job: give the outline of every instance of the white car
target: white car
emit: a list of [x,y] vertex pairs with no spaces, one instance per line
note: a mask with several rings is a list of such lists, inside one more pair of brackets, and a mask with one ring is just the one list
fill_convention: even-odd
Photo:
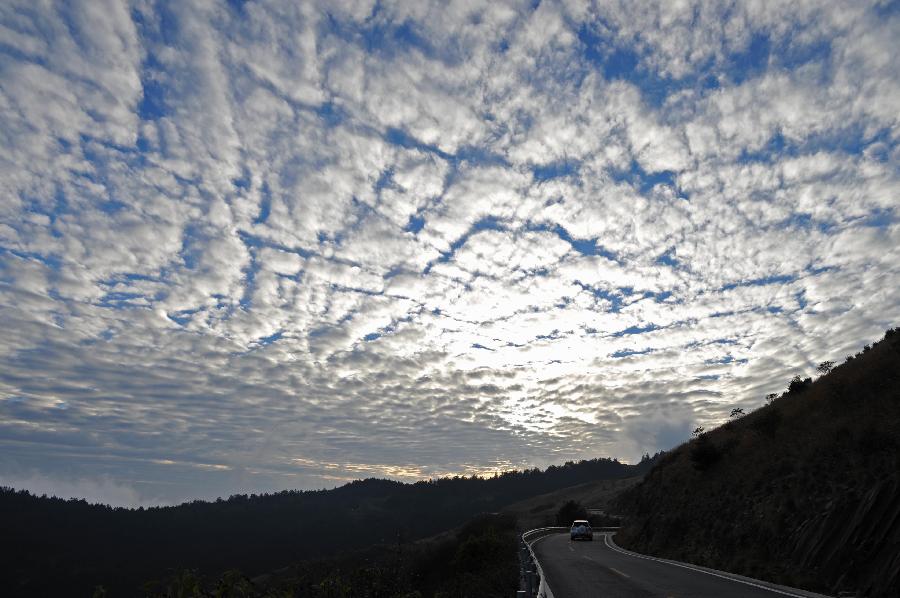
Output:
[[593,536],[593,532],[589,522],[586,520],[575,520],[572,525],[570,531],[570,540],[585,539],[592,542]]

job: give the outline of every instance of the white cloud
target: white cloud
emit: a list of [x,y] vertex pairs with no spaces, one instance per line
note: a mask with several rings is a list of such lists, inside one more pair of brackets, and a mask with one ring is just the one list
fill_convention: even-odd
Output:
[[536,8],[504,3],[271,3],[183,4],[166,11],[142,2],[131,13],[120,3],[54,6],[7,3],[0,12],[0,402],[1,473],[17,484],[128,504],[287,486],[314,487],[357,475],[418,476],[609,454],[629,459],[679,440],[693,424],[715,424],[735,404],[750,407],[816,362],[854,351],[897,322],[898,249],[898,65],[893,56],[897,18],[861,3],[539,3]]

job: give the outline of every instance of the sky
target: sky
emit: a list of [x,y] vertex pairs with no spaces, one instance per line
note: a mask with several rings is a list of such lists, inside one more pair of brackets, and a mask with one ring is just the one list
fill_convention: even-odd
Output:
[[733,408],[754,409],[796,375],[814,375],[816,364],[857,352],[900,319],[900,2],[483,1],[83,1],[6,0],[0,11],[0,485],[127,506],[162,504],[241,493],[332,487],[356,478],[383,477],[409,481],[449,474],[478,474],[606,456],[629,462],[686,440],[694,427],[721,424]]

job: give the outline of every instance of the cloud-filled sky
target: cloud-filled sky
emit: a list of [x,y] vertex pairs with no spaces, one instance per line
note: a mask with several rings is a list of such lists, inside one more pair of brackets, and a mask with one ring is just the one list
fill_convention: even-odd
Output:
[[449,473],[483,472],[607,455],[630,461],[685,440],[693,426],[720,423],[734,407],[752,408],[824,359],[840,360],[900,321],[900,5],[896,2],[485,2],[137,1],[42,2],[11,0],[0,8],[0,484],[132,505],[287,488],[320,488],[371,475],[411,480]]

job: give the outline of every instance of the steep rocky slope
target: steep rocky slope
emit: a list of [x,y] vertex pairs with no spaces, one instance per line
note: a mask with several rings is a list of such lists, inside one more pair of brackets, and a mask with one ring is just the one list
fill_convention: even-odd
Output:
[[636,551],[685,561],[827,593],[849,591],[865,597],[900,597],[900,329],[888,331],[885,338],[814,382],[795,379],[787,392],[760,409],[706,433],[667,454],[642,482],[619,497],[616,507],[628,517],[617,541]]

